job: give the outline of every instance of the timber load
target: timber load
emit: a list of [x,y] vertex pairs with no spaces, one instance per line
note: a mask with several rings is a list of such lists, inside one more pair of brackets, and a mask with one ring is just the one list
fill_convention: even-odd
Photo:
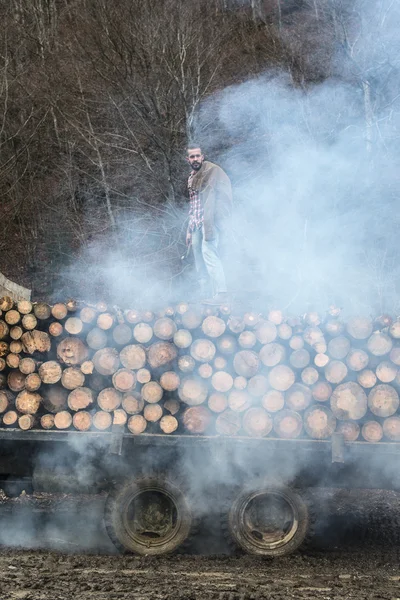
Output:
[[270,310],[265,316],[258,313],[232,314],[228,304],[215,308],[180,303],[158,311],[112,308],[102,302],[92,305],[71,300],[52,305],[23,299],[16,301],[5,295],[0,300],[0,428],[110,431],[116,426],[132,434],[149,433],[263,437],[329,439],[335,431],[341,433],[346,441],[400,442],[400,320],[386,315],[375,318],[356,316],[343,320],[339,309],[331,306],[324,316],[311,312],[299,317],[285,317],[280,310]]

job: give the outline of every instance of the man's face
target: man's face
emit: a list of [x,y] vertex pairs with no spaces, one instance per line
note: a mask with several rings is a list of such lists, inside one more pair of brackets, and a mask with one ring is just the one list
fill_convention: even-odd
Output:
[[191,149],[188,149],[187,161],[188,161],[191,166],[193,170],[198,171],[201,167],[204,161],[204,156],[201,152],[201,148],[195,148]]

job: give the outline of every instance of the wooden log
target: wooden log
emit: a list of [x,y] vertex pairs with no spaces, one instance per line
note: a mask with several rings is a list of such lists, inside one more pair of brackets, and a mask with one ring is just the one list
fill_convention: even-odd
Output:
[[326,321],[323,325],[323,330],[329,335],[333,337],[334,337],[338,336],[342,334],[345,328],[344,323],[336,319],[332,318]]
[[348,371],[346,364],[341,361],[336,360],[332,360],[325,366],[324,371],[325,377],[327,381],[334,384],[338,384],[342,382],[346,378]]
[[216,430],[220,435],[233,436],[237,435],[241,428],[241,417],[239,413],[235,412],[228,408],[228,409],[218,415],[215,425]]
[[126,411],[121,408],[117,409],[113,412],[113,425],[124,426],[126,425],[128,418]]
[[246,389],[248,384],[248,380],[244,377],[242,376],[238,376],[234,378],[233,386],[234,384],[235,389],[242,390]]
[[188,355],[184,355],[178,358],[178,368],[183,372],[188,373],[193,371],[195,367],[195,359]]
[[145,384],[144,384],[141,390],[141,395],[145,402],[153,404],[153,403],[157,403],[162,399],[164,391],[160,384],[155,381],[151,381]]
[[289,345],[291,349],[296,350],[301,350],[304,346],[304,342],[303,338],[299,335],[294,335],[289,341]]
[[392,316],[385,314],[379,316],[374,319],[374,328],[379,329],[379,330],[384,329],[390,327],[393,322]]
[[281,411],[274,416],[273,423],[273,429],[279,438],[288,439],[293,439],[298,438],[302,431],[303,427],[303,423],[302,418],[299,413],[291,410],[285,410]]
[[356,372],[364,370],[367,366],[369,361],[369,357],[367,353],[363,350],[359,349],[351,349],[348,354],[346,358],[346,364],[348,368],[352,371],[356,371]]
[[289,361],[292,367],[298,369],[303,369],[308,366],[311,358],[309,353],[305,348],[300,350],[294,351],[290,354]]
[[183,327],[188,330],[194,330],[200,327],[203,321],[203,317],[200,310],[194,308],[188,309],[185,313],[181,315],[181,319]]
[[228,401],[227,396],[222,393],[216,392],[209,395],[208,402],[208,406],[210,410],[214,413],[221,413],[228,408]]
[[[22,327],[21,327],[17,325],[10,328],[9,334],[12,340],[16,341],[21,339],[22,336],[24,332],[23,331]],[[18,342],[21,346],[21,350],[19,351],[22,351],[22,342]]]
[[204,334],[208,337],[217,338],[224,334],[226,328],[226,324],[221,318],[214,316],[209,316],[204,319],[201,327]]
[[37,420],[35,416],[31,414],[27,414],[25,415],[21,415],[18,419],[18,427],[22,430],[26,431],[35,428],[33,427],[37,424]]
[[76,300],[72,298],[68,298],[70,299],[67,299],[66,304],[65,302],[68,312],[76,312],[77,308],[78,308],[78,304]]
[[213,360],[216,353],[216,348],[213,342],[211,340],[200,338],[193,342],[190,348],[190,353],[193,358],[199,362],[205,363],[209,363]]
[[257,324],[259,324],[261,320],[261,316],[259,313],[253,312],[246,312],[243,317],[243,321],[246,327],[250,328],[254,328]]
[[142,318],[143,322],[147,323],[151,323],[155,318],[155,314],[153,311],[147,310],[142,312]]
[[197,371],[200,377],[204,379],[208,379],[212,376],[213,372],[213,369],[211,365],[207,363],[203,363],[198,367]]
[[133,415],[128,419],[127,426],[130,432],[133,434],[137,435],[142,433],[146,430],[147,426],[147,422],[145,418],[141,415]]
[[301,379],[303,383],[304,384],[310,386],[314,385],[318,380],[319,378],[319,374],[317,370],[313,367],[307,367],[301,371]]
[[390,353],[393,346],[393,342],[389,335],[385,333],[379,331],[375,331],[369,338],[367,342],[367,346],[368,350],[372,355],[377,356],[383,356]]
[[299,383],[294,383],[291,387],[285,394],[285,403],[288,408],[296,411],[300,411],[304,410],[311,404],[312,398],[312,394],[310,388],[304,385]]
[[27,375],[25,381],[25,389],[29,392],[34,392],[38,390],[41,387],[42,381],[38,373],[34,373]]
[[212,414],[207,407],[203,406],[191,406],[184,411],[182,417],[182,422],[185,430],[192,434],[204,434],[210,426],[212,421]]
[[20,314],[24,315],[30,313],[33,309],[33,303],[28,300],[21,300],[17,302],[17,309]]
[[[68,407],[73,411],[85,410],[93,404],[95,399],[95,396],[92,390],[87,387],[79,387],[69,392],[67,399]],[[102,408],[102,406],[98,405]]]
[[57,349],[57,356],[60,361],[64,364],[70,366],[79,365],[88,359],[89,351],[87,347],[81,339],[77,338],[67,337],[58,344]]
[[7,324],[11,326],[17,325],[20,321],[21,320],[21,316],[19,312],[16,310],[12,309],[8,311],[4,314],[4,319]]
[[322,331],[319,327],[313,326],[309,326],[304,330],[303,334],[303,338],[306,344],[313,347],[316,344],[320,342],[324,341],[324,335]]
[[80,367],[81,372],[85,375],[90,375],[92,374],[94,370],[94,366],[93,361],[89,360],[87,360],[82,363]]
[[323,353],[318,353],[314,358],[314,363],[317,367],[322,368],[326,366],[330,361],[330,357],[327,355]]
[[108,338],[107,333],[103,330],[96,327],[89,331],[86,337],[86,342],[90,349],[99,350],[104,348],[107,346]]
[[233,333],[236,334],[240,334],[245,328],[245,324],[242,318],[240,317],[235,316],[231,316],[228,321],[227,325],[229,330]]
[[70,317],[65,321],[64,326],[64,328],[67,333],[71,335],[79,335],[83,330],[84,325],[80,318],[76,317]]
[[283,323],[283,314],[281,310],[275,309],[273,309],[269,311],[267,316],[268,320],[275,324],[275,325],[279,325]]
[[137,344],[132,344],[134,345],[129,345],[122,349],[119,355],[121,364],[126,368],[132,370],[138,370],[144,367],[146,363],[146,353],[143,347]]
[[35,351],[42,353],[50,351],[51,347],[51,340],[49,335],[45,332],[37,330],[27,332],[22,335],[21,340],[23,347],[24,352],[32,355]]
[[396,346],[391,349],[389,356],[390,359],[395,365],[400,366],[400,346]]
[[18,413],[14,410],[8,410],[3,416],[3,417],[2,421],[5,426],[7,426],[11,427],[18,423]]
[[327,346],[327,352],[330,357],[334,359],[341,360],[345,358],[348,354],[351,348],[351,343],[349,339],[342,335],[340,335],[330,340]]
[[282,323],[281,325],[278,325],[277,330],[277,334],[279,338],[286,341],[288,340],[292,337],[293,331],[291,326],[286,323]]
[[[0,359],[0,372],[4,371],[6,368],[6,363],[5,359],[1,358]],[[1,381],[3,382],[0,386],[4,384],[5,385],[7,379],[5,374],[3,373],[1,373]],[[4,379],[4,383],[3,381]]]
[[85,381],[85,376],[82,372],[78,367],[69,367],[62,372],[61,381],[62,386],[68,390],[73,390],[84,385]]
[[224,335],[216,340],[216,343],[218,350],[222,355],[227,356],[231,355],[235,353],[237,349],[237,343],[236,338],[230,335]]
[[233,366],[236,373],[245,377],[249,378],[257,374],[260,367],[260,360],[258,355],[256,352],[249,350],[243,350],[236,353],[233,360]]
[[149,364],[152,369],[157,369],[169,365],[175,361],[177,357],[178,353],[176,347],[172,343],[168,342],[157,342],[148,347],[147,359]]
[[18,370],[13,370],[8,374],[7,381],[8,387],[11,391],[16,392],[21,392],[25,387],[26,375],[22,373]]
[[310,406],[305,412],[303,419],[304,428],[307,434],[313,439],[329,439],[332,435],[336,428],[337,420],[330,409],[323,405]]
[[131,324],[136,324],[140,323],[142,319],[141,312],[134,309],[130,309],[130,310],[125,311],[124,315],[127,322]]
[[43,398],[42,403],[45,410],[52,413],[56,413],[67,409],[68,405],[68,392],[63,387],[53,385],[48,387],[44,387],[41,392]]
[[202,404],[207,399],[208,391],[208,387],[204,380],[197,378],[188,376],[182,379],[181,383],[178,389],[178,395],[181,401],[191,406],[196,406]]
[[170,392],[175,391],[179,388],[180,382],[180,377],[176,372],[172,371],[167,371],[161,375],[160,380],[160,384],[163,389]]
[[79,314],[79,317],[84,324],[92,324],[97,318],[97,311],[92,307],[86,306],[81,309],[81,310]]
[[307,313],[304,316],[304,320],[307,325],[312,326],[316,326],[316,327],[321,324],[322,320],[321,316],[316,312],[312,311]]
[[286,391],[294,384],[295,380],[295,374],[289,366],[285,365],[277,365],[271,369],[268,375],[268,380],[271,387],[276,390],[281,391]]
[[162,432],[166,434],[170,434],[176,431],[178,427],[178,421],[174,416],[170,415],[165,415],[161,418],[160,423],[160,428]]
[[355,441],[358,439],[360,432],[360,427],[358,423],[354,421],[341,421],[337,423],[336,432],[342,434],[345,441],[352,442],[350,441]]
[[273,367],[281,363],[285,360],[286,352],[285,347],[278,343],[269,343],[262,347],[259,353],[259,357],[261,361],[265,366],[269,367]]
[[332,392],[332,386],[328,382],[324,381],[317,381],[311,388],[311,392],[314,399],[319,402],[326,402],[330,399]]
[[383,424],[383,431],[385,436],[390,440],[396,442],[400,441],[400,416],[392,416],[384,419]]
[[254,397],[261,398],[268,390],[270,386],[268,380],[266,376],[261,374],[258,374],[249,379],[247,387],[247,392]]
[[398,393],[394,387],[386,384],[380,384],[371,389],[368,395],[368,407],[373,414],[380,417],[388,417],[395,414],[399,406],[399,397]]
[[251,396],[246,391],[242,391],[234,389],[229,392],[228,398],[228,402],[229,408],[235,412],[243,412],[252,406],[253,400]]
[[243,429],[249,436],[256,437],[265,437],[271,432],[273,425],[273,419],[264,408],[258,407],[253,407],[246,411],[243,417]]
[[400,339],[400,320],[399,318],[395,320],[389,328],[389,333],[392,338],[396,339]]
[[171,318],[167,317],[162,317],[164,318],[157,319],[154,324],[154,335],[160,339],[165,341],[169,341],[173,339],[175,334],[177,331],[177,327],[175,323]]
[[97,399],[97,403],[101,410],[107,412],[112,412],[117,409],[121,405],[122,399],[122,394],[115,389],[110,387],[103,390],[99,392]]
[[66,305],[63,303],[57,303],[51,307],[51,314],[54,318],[58,320],[62,320],[67,316],[68,312]]
[[361,432],[362,436],[367,442],[374,443],[378,443],[382,439],[383,435],[383,429],[380,423],[376,421],[368,421],[363,424]]
[[152,339],[153,335],[153,330],[151,326],[147,323],[141,322],[134,327],[133,332],[133,336],[136,341],[141,344],[148,343]]
[[355,339],[359,340],[363,340],[369,338],[373,330],[373,324],[371,319],[367,317],[353,317],[347,320],[346,329],[349,335]]
[[41,404],[42,398],[40,394],[23,390],[17,396],[15,400],[15,406],[17,411],[22,414],[36,414],[38,411]]
[[92,424],[92,416],[86,411],[79,411],[73,415],[72,420],[72,424],[75,429],[79,431],[87,431],[91,428]]
[[146,404],[143,410],[143,415],[147,422],[154,423],[159,421],[163,415],[163,410],[161,405],[157,403],[153,403],[155,404]]
[[137,381],[139,384],[143,384],[147,383],[151,381],[151,371],[146,368],[140,368],[136,373],[136,377]]
[[61,378],[63,373],[61,367],[59,363],[55,361],[46,361],[40,365],[39,370],[39,374],[42,381],[46,384],[54,384],[58,382]]
[[284,406],[285,400],[284,395],[282,392],[275,390],[268,390],[261,400],[261,404],[265,410],[266,410],[270,413],[274,413],[280,411]]
[[218,356],[214,359],[213,364],[216,370],[220,370],[222,371],[226,369],[228,364],[227,360],[223,357],[222,356]]
[[54,415],[52,414],[47,413],[47,414],[42,415],[40,419],[40,425],[42,429],[49,430],[53,428],[55,419]]
[[362,387],[367,388],[372,388],[376,384],[377,380],[375,373],[371,370],[366,369],[357,374],[357,381]]
[[0,344],[0,357],[2,357],[7,356],[7,355],[9,352],[9,344],[3,341],[1,341]]
[[320,341],[322,342],[318,342],[313,345],[313,349],[316,353],[321,354],[326,353],[327,351],[327,345],[326,341]]
[[250,349],[254,347],[257,343],[257,339],[254,333],[255,332],[245,330],[240,334],[238,339],[238,343],[240,347],[246,349]]
[[15,397],[9,390],[3,390],[5,391],[0,391],[0,413],[3,413],[7,411],[10,407],[14,401]]
[[167,410],[170,414],[175,415],[180,411],[181,405],[179,401],[175,399],[171,398],[171,399],[166,400],[163,405],[165,410]]
[[144,407],[144,401],[139,392],[130,392],[123,394],[122,401],[122,407],[127,414],[131,415],[140,413]]
[[112,378],[113,385],[115,389],[121,392],[125,393],[130,391],[134,389],[136,385],[136,377],[134,372],[126,368],[122,368],[115,372]]
[[110,330],[114,325],[115,323],[115,319],[114,315],[108,312],[104,312],[100,314],[99,314],[96,320],[96,324],[99,329],[106,331]]
[[192,335],[189,330],[185,329],[180,329],[174,334],[173,341],[176,346],[181,349],[189,348],[193,340]]
[[396,378],[398,371],[398,367],[394,365],[388,361],[383,361],[378,364],[375,371],[377,378],[383,383],[389,383],[393,382]]
[[12,369],[15,369],[19,367],[19,365],[21,358],[19,354],[17,354],[10,352],[6,357],[5,361],[7,366]]
[[24,315],[21,322],[24,329],[30,331],[34,330],[36,328],[37,324],[37,320],[36,316],[32,313],[31,313]]
[[51,307],[46,303],[42,302],[38,302],[33,305],[33,310],[34,314],[38,320],[48,320],[51,315]]
[[19,370],[23,373],[27,375],[28,374],[35,372],[36,368],[36,362],[34,359],[30,358],[26,357],[28,358],[22,358],[19,365]]
[[52,337],[58,337],[63,334],[64,330],[64,329],[61,323],[57,322],[54,322],[50,324],[48,329],[49,333]]
[[118,351],[115,348],[107,347],[97,351],[92,358],[93,363],[96,371],[102,375],[107,376],[113,375],[120,367],[120,360]]
[[255,330],[255,334],[258,341],[263,345],[268,344],[274,342],[277,336],[277,328],[275,324],[269,321],[262,321],[257,324]]
[[54,425],[57,429],[64,430],[69,428],[72,424],[72,418],[71,414],[67,411],[60,411],[55,414],[54,419]]
[[224,393],[230,391],[233,386],[233,379],[229,372],[223,371],[217,371],[212,375],[211,382],[212,387],[218,392]]
[[348,382],[337,386],[333,392],[330,399],[330,404],[333,414],[340,420],[358,420],[364,417],[367,411],[368,405],[366,393],[363,388],[354,382]]
[[112,335],[115,343],[120,346],[125,346],[131,342],[132,338],[132,331],[130,327],[125,323],[116,325],[112,331]]
[[4,320],[0,320],[0,340],[4,340],[9,335],[10,329],[8,325]]
[[95,308],[97,312],[101,312],[102,313],[107,311],[108,310],[108,306],[106,302],[102,301],[100,301],[96,303]]

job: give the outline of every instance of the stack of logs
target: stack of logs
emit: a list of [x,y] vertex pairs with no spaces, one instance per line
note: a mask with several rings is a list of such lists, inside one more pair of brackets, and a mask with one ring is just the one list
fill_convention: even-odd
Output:
[[400,441],[399,391],[400,387],[400,322],[385,315],[377,318],[355,317],[342,321],[339,308],[331,307],[323,317],[315,312],[300,317],[285,318],[280,310],[271,310],[265,316],[252,312],[241,315],[232,314],[229,305],[210,308],[183,303],[155,312],[111,308],[101,302],[95,305],[82,305],[73,300],[53,305],[23,300],[15,303],[7,296],[0,299],[0,414],[2,427],[107,431],[117,425],[134,434],[146,432],[265,437],[329,439],[334,431],[341,432],[347,441]]

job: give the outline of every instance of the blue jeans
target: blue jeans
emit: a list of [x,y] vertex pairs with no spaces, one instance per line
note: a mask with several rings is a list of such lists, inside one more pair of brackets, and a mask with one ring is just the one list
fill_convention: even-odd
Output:
[[200,286],[204,294],[209,280],[210,281],[213,295],[220,293],[227,293],[226,281],[223,267],[219,252],[219,240],[220,238],[218,230],[216,230],[214,239],[210,241],[204,240],[204,228],[192,231],[192,245],[196,269]]

